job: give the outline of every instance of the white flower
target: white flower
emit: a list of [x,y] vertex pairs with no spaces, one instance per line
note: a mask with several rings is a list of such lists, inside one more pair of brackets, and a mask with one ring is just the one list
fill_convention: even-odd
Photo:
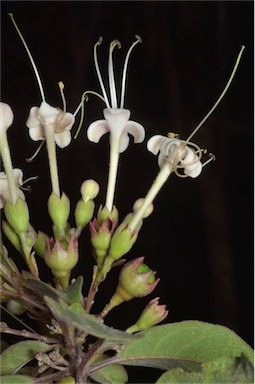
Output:
[[51,128],[54,133],[54,138],[57,145],[61,148],[63,148],[69,145],[71,141],[71,135],[70,131],[74,123],[75,119],[71,113],[65,112],[60,109],[51,106],[43,100],[39,108],[35,106],[30,109],[30,113],[28,118],[26,124],[29,129],[29,134],[32,140],[36,141],[41,140],[45,140],[45,128]]
[[[151,137],[147,144],[147,149],[155,155],[159,153],[158,160],[158,164],[161,169],[167,161],[172,167],[174,172],[179,176],[183,177],[185,175],[190,177],[195,178],[201,174],[202,168],[202,164],[200,160],[202,154],[202,150],[198,146],[193,143],[184,141],[179,139],[166,137],[161,135],[156,135]],[[181,174],[177,171],[180,169],[183,169],[184,175]],[[189,146],[195,147],[198,150],[196,151]]]
[[[0,209],[3,208],[5,200],[6,201],[11,201],[11,197],[9,187],[8,181],[5,172],[0,172]],[[19,196],[20,197],[24,200],[25,200],[25,196],[23,192],[19,187],[22,186],[23,182],[23,173],[20,169],[16,168],[14,170],[13,168],[13,172],[16,188],[17,186],[17,192]]]
[[143,126],[136,122],[129,120],[130,114],[131,114],[129,110],[121,108],[104,108],[103,113],[105,120],[99,120],[92,123],[89,127],[87,133],[88,139],[93,142],[97,143],[100,139],[105,133],[110,132],[111,136],[119,140],[119,151],[120,153],[124,152],[127,148],[129,144],[129,138],[128,134],[131,134],[134,138],[134,143],[139,143],[143,141],[145,136],[145,132]]
[[12,125],[14,117],[11,107],[7,104],[2,102],[0,102],[0,130],[3,131],[1,130],[7,131],[8,128]]
[[87,136],[90,141],[97,143],[104,134],[108,132],[110,133],[110,144],[117,143],[119,153],[126,151],[129,144],[129,138],[128,134],[131,134],[134,138],[134,143],[141,143],[145,137],[145,131],[143,126],[135,121],[129,120],[131,114],[130,110],[124,108],[125,86],[128,60],[133,47],[142,40],[136,35],[136,40],[132,45],[128,51],[124,64],[122,80],[121,99],[118,107],[114,75],[112,54],[115,47],[121,48],[120,41],[115,40],[110,44],[108,70],[110,97],[111,102],[109,102],[107,95],[99,69],[96,50],[97,46],[101,44],[101,38],[95,46],[94,51],[94,56],[96,69],[104,100],[107,107],[103,111],[103,113],[105,120],[99,120],[91,123],[87,131]]

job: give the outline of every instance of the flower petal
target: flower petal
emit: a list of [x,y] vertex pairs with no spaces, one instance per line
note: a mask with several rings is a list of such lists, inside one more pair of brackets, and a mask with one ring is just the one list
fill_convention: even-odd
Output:
[[107,120],[98,120],[90,124],[87,130],[87,135],[88,139],[92,142],[98,143],[100,139],[105,133],[109,132],[109,127],[106,121]]
[[164,138],[164,136],[160,135],[154,135],[149,139],[147,143],[147,147],[148,151],[152,152],[155,155],[157,155],[160,149],[160,145],[162,141]]
[[8,104],[1,102],[0,103],[0,130],[8,131],[6,130],[11,126],[13,122],[14,116],[13,112],[11,108]]
[[36,141],[40,140],[44,140],[45,137],[43,125],[41,124],[38,113],[39,109],[39,108],[35,106],[31,108],[30,111],[28,118],[26,122],[26,125],[29,129],[29,135],[32,140]]
[[56,143],[60,148],[64,148],[68,146],[70,144],[71,140],[71,135],[70,131],[62,131],[64,132],[56,133],[54,134],[54,138]]
[[130,120],[126,123],[126,127],[125,130],[134,137],[134,142],[136,143],[142,143],[145,137],[145,131],[144,127],[140,124],[134,121],[130,121]]

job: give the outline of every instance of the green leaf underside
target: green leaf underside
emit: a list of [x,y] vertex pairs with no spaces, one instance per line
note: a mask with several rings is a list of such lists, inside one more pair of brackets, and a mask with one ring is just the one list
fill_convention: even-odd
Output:
[[248,360],[244,355],[240,357],[222,357],[218,359],[211,362],[203,363],[203,372],[185,372],[179,368],[175,369],[171,369],[170,371],[166,372],[157,380],[156,384],[183,384],[187,383],[206,384],[222,383],[223,384],[228,383],[235,384],[250,384],[254,382],[254,377],[252,364]]
[[57,302],[53,300],[48,297],[45,297],[45,301],[49,307],[51,311],[58,321],[63,322],[80,330],[88,334],[104,339],[113,340],[119,343],[121,343],[140,338],[140,335],[135,335],[129,334],[125,332],[111,328],[103,324],[103,322],[92,315],[85,313],[82,315],[72,311],[65,302],[61,300]]
[[39,294],[42,296],[47,296],[53,299],[53,300],[57,300],[60,298],[64,300],[66,298],[64,293],[52,287],[51,285],[38,280],[30,279],[29,278],[28,282],[37,292]]
[[[95,371],[89,374],[90,378],[101,384],[123,384],[127,383],[128,379],[128,376],[126,371],[124,367],[120,365],[116,364],[112,364],[110,365]],[[106,356],[100,356],[99,358],[95,360],[95,364],[106,360],[109,358]]]
[[29,376],[17,375],[4,375],[6,376],[1,376],[0,379],[1,384],[35,384],[35,381],[31,378]]
[[[53,349],[55,345],[48,345],[40,341],[34,341],[26,340],[12,345],[3,351],[3,352],[0,356],[0,375],[8,375],[16,371],[16,372],[26,364],[30,361],[34,359],[35,355],[39,352],[47,352]],[[1,379],[1,384],[2,384],[2,377]]]
[[123,350],[116,355],[115,362],[125,365],[135,365],[152,367],[164,369],[177,368],[179,367],[186,370],[197,371],[201,370],[201,364],[225,356],[240,356],[244,353],[250,361],[253,361],[253,349],[231,330],[223,326],[196,321],[184,321],[179,323],[168,324],[157,326],[139,333],[144,336],[139,340],[134,340],[126,344]]

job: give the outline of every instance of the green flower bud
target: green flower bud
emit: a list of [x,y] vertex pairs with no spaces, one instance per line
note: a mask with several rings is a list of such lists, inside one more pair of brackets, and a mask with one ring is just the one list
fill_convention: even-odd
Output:
[[110,247],[109,252],[109,256],[112,260],[116,260],[120,258],[128,252],[132,247],[137,238],[137,234],[136,232],[132,234],[131,229],[124,223],[119,226],[114,233],[113,237],[112,238]]
[[76,207],[74,214],[77,228],[82,229],[89,223],[93,216],[95,205],[95,203],[91,200],[85,201],[81,199],[77,204]]
[[97,182],[91,179],[88,179],[82,183],[80,190],[82,197],[85,203],[90,200],[92,200],[98,195],[99,191],[99,186]]
[[104,260],[108,253],[108,251],[115,226],[113,222],[112,222],[110,218],[107,218],[100,226],[95,218],[90,224],[91,240],[91,242],[95,251],[97,263],[99,267],[100,268],[101,268]]
[[26,233],[29,223],[29,213],[28,208],[26,203],[22,198],[18,198],[15,204],[9,201],[5,202],[4,210],[7,220],[16,233],[19,235]]
[[22,244],[21,243],[19,237],[15,231],[13,229],[8,223],[9,222],[3,221],[2,224],[3,231],[6,236],[8,239],[17,250],[22,254],[23,254]]
[[54,276],[59,280],[61,285],[63,289],[67,288],[69,284],[69,280],[72,269],[74,268],[78,261],[78,242],[76,237],[70,239],[67,249],[64,249],[58,240],[56,240],[54,245],[52,248],[50,242],[46,242],[46,247],[45,252],[44,259],[46,263],[51,269]]
[[48,241],[49,243],[49,237],[44,233],[40,231],[39,231],[37,236],[36,239],[35,243],[33,247],[35,251],[40,257],[44,257],[46,242]]
[[108,218],[117,225],[118,219],[118,211],[115,205],[110,213],[109,210],[107,207],[103,207],[102,204],[99,208],[97,215],[97,220],[99,225],[103,225],[101,224]]
[[149,303],[144,310],[136,323],[132,326],[127,329],[126,332],[131,333],[132,333],[146,329],[151,327],[159,323],[164,320],[167,316],[168,312],[165,305],[158,305],[159,301],[159,297],[157,297],[149,302]]
[[61,384],[75,384],[75,379],[73,377],[69,376],[67,377],[62,378],[56,383]]
[[20,303],[17,301],[10,299],[7,303],[7,308],[12,314],[16,315],[20,315],[26,312],[26,308]]
[[70,212],[70,203],[69,199],[64,192],[61,197],[61,198],[57,196],[54,192],[52,192],[48,200],[48,208],[49,214],[55,226],[59,229],[64,230],[66,226],[67,222]]
[[122,269],[120,273],[119,279],[119,283],[114,294],[109,303],[102,312],[101,316],[103,317],[113,308],[119,305],[125,301],[128,301],[134,298],[142,297],[146,296],[152,292],[160,280],[159,278],[155,280],[155,273],[148,266],[143,263],[144,257],[139,257],[125,264]]

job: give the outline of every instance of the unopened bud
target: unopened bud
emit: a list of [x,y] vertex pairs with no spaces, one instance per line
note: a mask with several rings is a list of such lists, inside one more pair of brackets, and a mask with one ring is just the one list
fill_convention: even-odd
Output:
[[132,333],[146,329],[151,327],[159,323],[164,320],[167,316],[168,312],[165,305],[158,305],[159,301],[158,297],[152,300],[151,300],[144,310],[136,323],[132,326],[127,329],[126,332],[131,333]]
[[125,264],[122,269],[120,273],[119,279],[119,283],[114,294],[109,303],[102,312],[101,316],[103,317],[113,308],[119,305],[125,301],[128,301],[134,298],[143,297],[148,295],[154,290],[160,279],[155,280],[155,273],[147,265],[143,263],[144,257],[139,257]]
[[26,233],[27,229],[28,229],[29,219],[29,214],[28,207],[26,203],[22,198],[18,198],[15,204],[14,204],[10,201],[6,201],[4,208],[4,211],[7,219],[9,223],[16,233],[19,235]]
[[92,200],[98,195],[99,191],[99,184],[95,181],[92,179],[88,179],[82,183],[80,190],[82,197],[85,203],[89,200]]
[[83,199],[79,200],[76,206],[74,215],[75,217],[76,226],[81,230],[89,223],[93,216],[95,205],[95,203],[91,200],[87,200],[86,203]]
[[54,192],[52,192],[48,200],[48,208],[49,214],[54,224],[58,229],[63,230],[65,229],[70,212],[70,203],[69,199],[64,192],[61,197],[57,196]]

